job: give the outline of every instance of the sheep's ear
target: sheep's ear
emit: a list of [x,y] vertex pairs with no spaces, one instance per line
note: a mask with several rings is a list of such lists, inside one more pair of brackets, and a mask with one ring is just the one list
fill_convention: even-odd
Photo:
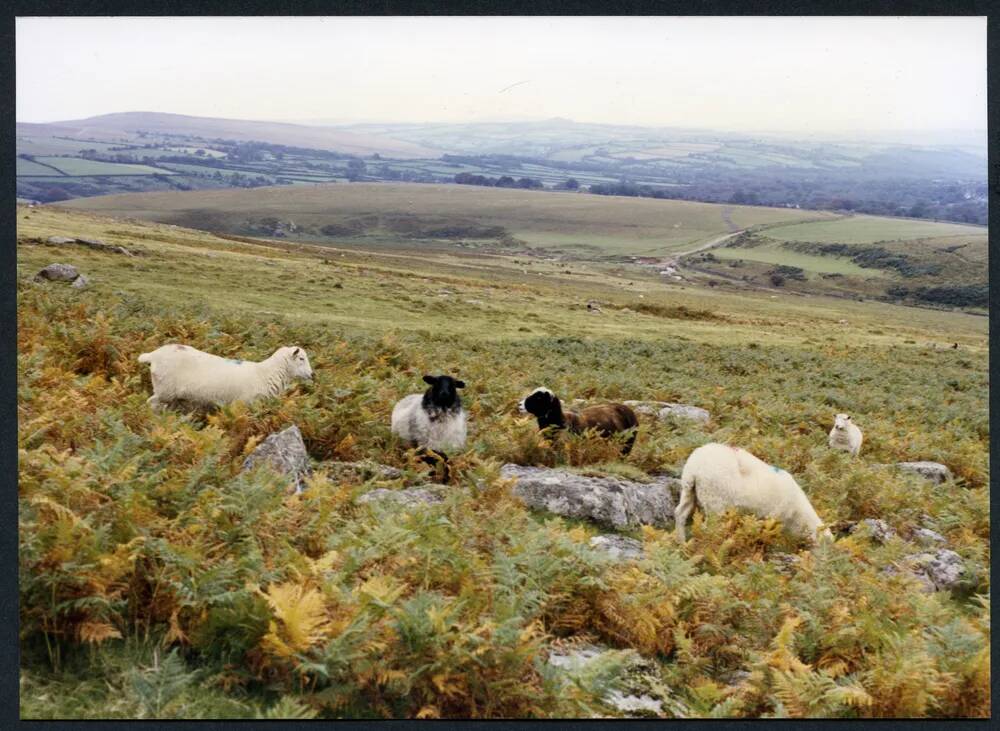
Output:
[[467,385],[463,382],[465,381],[457,380],[455,383],[456,388],[463,388]]
[[295,347],[292,353],[293,358],[294,357],[298,357],[301,351],[300,347]]
[[423,381],[431,385],[435,384],[437,380],[436,376],[430,375],[423,375]]

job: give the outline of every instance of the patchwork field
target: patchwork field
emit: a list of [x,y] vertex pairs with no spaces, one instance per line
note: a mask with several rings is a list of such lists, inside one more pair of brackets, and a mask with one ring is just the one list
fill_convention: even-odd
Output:
[[[677,285],[614,266],[412,246],[398,236],[393,251],[228,238],[136,217],[181,221],[201,214],[194,197],[139,196],[150,205],[126,212],[124,199],[90,199],[102,209],[18,207],[18,393],[21,715],[25,718],[372,718],[619,716],[608,694],[642,692],[659,717],[986,717],[990,712],[988,347],[986,318],[875,302]],[[738,514],[695,518],[687,544],[676,543],[668,525],[620,532],[643,543],[644,558],[623,562],[589,545],[611,528],[526,509],[498,473],[506,461],[648,480],[653,473],[677,474],[692,449],[711,440],[737,444],[793,473],[838,540],[813,548],[783,536],[776,522]],[[149,412],[150,377],[136,356],[167,342],[182,342],[232,358],[260,360],[284,344],[308,351],[316,378],[276,398],[207,413]],[[622,249],[657,244],[675,249],[727,229],[718,212],[655,201],[609,200],[601,221],[545,208],[557,195],[519,193],[494,204],[447,190],[412,186],[414,216],[438,216],[449,199],[498,222],[518,210],[527,235],[572,229],[600,237],[632,233]],[[463,378],[471,436],[441,503],[402,510],[355,502],[375,488],[397,490],[426,478],[418,462],[389,433],[389,413],[398,397],[423,389],[423,373],[451,373]],[[712,413],[709,423],[642,421],[634,452],[622,460],[610,444],[588,435],[545,438],[517,410],[518,399],[542,383],[569,400],[652,399],[698,405]],[[265,470],[240,474],[243,459],[265,436],[290,424],[298,425],[316,470],[302,495],[287,495],[285,480]],[[385,216],[383,185],[310,188],[287,218],[316,222],[347,217],[349,204]],[[908,556],[944,548],[957,554],[963,573],[951,590],[926,592],[902,566]],[[866,433],[860,458],[827,449],[826,435],[837,412],[848,412]],[[612,649],[585,673],[556,669],[551,653],[586,642]],[[943,462],[956,478],[939,485],[879,465],[921,459]],[[85,289],[32,280],[39,268],[56,261],[77,266],[92,282]],[[368,459],[399,468],[402,479],[342,475],[335,463]],[[46,246],[49,236],[94,237],[135,251],[134,258],[74,245]],[[237,218],[276,212],[289,191],[261,190],[260,209],[240,205]],[[884,520],[896,534],[882,543],[853,524],[869,517]],[[732,220],[745,227],[777,212],[733,208]],[[939,533],[945,544],[925,546],[919,528]]]
[[168,171],[144,165],[111,163],[72,157],[41,156],[34,159],[38,162],[56,168],[64,174],[72,176],[86,176],[109,175],[117,176],[128,175],[172,174]]

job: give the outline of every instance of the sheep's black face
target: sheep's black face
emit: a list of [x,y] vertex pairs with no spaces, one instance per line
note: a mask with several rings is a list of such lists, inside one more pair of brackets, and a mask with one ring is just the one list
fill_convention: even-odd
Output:
[[534,391],[523,400],[520,405],[521,410],[534,416],[538,419],[541,428],[552,425],[561,425],[563,420],[561,406],[558,398],[550,390],[543,388],[539,388]]
[[457,390],[465,387],[465,383],[446,375],[439,376],[425,375],[423,380],[431,386],[424,394],[423,403],[425,407],[431,406],[440,410],[457,410],[462,404]]

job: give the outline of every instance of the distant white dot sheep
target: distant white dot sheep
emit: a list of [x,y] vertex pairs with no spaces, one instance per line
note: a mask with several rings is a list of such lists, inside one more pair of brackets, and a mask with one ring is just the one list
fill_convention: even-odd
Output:
[[465,383],[446,375],[437,376],[425,375],[422,379],[431,386],[422,394],[418,393],[406,396],[395,404],[391,417],[391,432],[411,447],[421,447],[434,452],[445,458],[448,452],[462,451],[465,445],[467,434],[467,418],[457,390],[465,387]]
[[[680,499],[675,511],[675,528],[677,539],[685,541],[685,525],[697,502],[706,513],[719,514],[730,508],[747,510],[759,516],[780,519],[787,532],[816,541],[822,521],[801,488],[790,474],[759,459],[745,450],[718,443],[709,443],[698,448],[690,455],[682,471]],[[833,539],[829,529],[823,529],[819,535]]]
[[262,396],[275,396],[283,392],[292,381],[312,378],[312,369],[306,353],[299,347],[286,346],[278,349],[266,360],[258,362],[229,359],[210,354],[186,345],[170,344],[139,356],[138,362],[149,364],[154,395],[146,401],[156,411],[172,401],[183,400],[202,405],[221,405],[236,401],[251,401]]
[[863,435],[859,427],[853,423],[850,416],[846,414],[836,414],[835,423],[829,434],[828,443],[831,448],[849,452],[853,457],[859,454],[863,439]]

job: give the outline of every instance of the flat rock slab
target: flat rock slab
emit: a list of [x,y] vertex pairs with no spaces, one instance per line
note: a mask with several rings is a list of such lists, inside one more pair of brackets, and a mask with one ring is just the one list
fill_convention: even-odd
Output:
[[38,272],[35,277],[36,281],[48,280],[49,281],[62,281],[71,282],[77,279],[80,275],[79,271],[74,266],[60,263],[53,263],[45,267]]
[[403,471],[397,468],[371,461],[346,462],[342,461],[328,461],[321,463],[320,467],[325,468],[332,479],[353,479],[364,481],[373,479],[384,480],[391,480],[403,478]]
[[299,429],[295,424],[283,430],[270,435],[251,452],[244,461],[241,472],[246,472],[263,463],[268,464],[275,472],[292,477],[295,493],[301,493],[304,477],[311,473],[310,461]]
[[953,479],[953,475],[948,467],[940,463],[928,461],[917,461],[913,462],[900,462],[895,465],[898,469],[918,475],[935,483],[940,484]]
[[662,476],[649,483],[641,483],[614,476],[593,477],[577,474],[566,470],[506,464],[501,467],[501,476],[507,479],[517,479],[513,493],[532,508],[546,511],[569,518],[588,519],[620,529],[637,527],[641,525],[667,526],[673,523],[674,501],[671,488],[679,490],[679,480]]
[[932,530],[922,527],[914,529],[911,535],[911,539],[924,546],[930,546],[946,544],[947,540],[944,536]]
[[642,543],[635,539],[615,534],[597,535],[590,539],[589,544],[591,548],[602,550],[606,552],[613,558],[622,560],[639,559],[644,556],[644,548]]
[[[621,402],[634,410],[637,414],[654,418],[660,421],[668,421],[678,419],[684,419],[703,424],[710,422],[710,412],[697,406],[669,402],[636,400],[625,400]],[[575,399],[570,402],[570,407],[576,409],[585,407],[591,402],[581,399]]]
[[[656,678],[657,672],[654,664],[633,653],[626,661],[622,681],[622,689],[608,692],[601,700],[605,705],[627,716],[660,716],[663,712],[663,700],[651,689],[648,677]],[[551,648],[547,662],[551,666],[562,670],[571,676],[587,671],[588,666],[614,650],[607,647],[589,644],[567,648]]]
[[395,490],[380,488],[370,491],[360,496],[355,500],[359,504],[376,504],[397,505],[403,507],[409,507],[434,504],[443,502],[444,498],[443,492],[448,487],[437,484],[431,484],[424,487]]

